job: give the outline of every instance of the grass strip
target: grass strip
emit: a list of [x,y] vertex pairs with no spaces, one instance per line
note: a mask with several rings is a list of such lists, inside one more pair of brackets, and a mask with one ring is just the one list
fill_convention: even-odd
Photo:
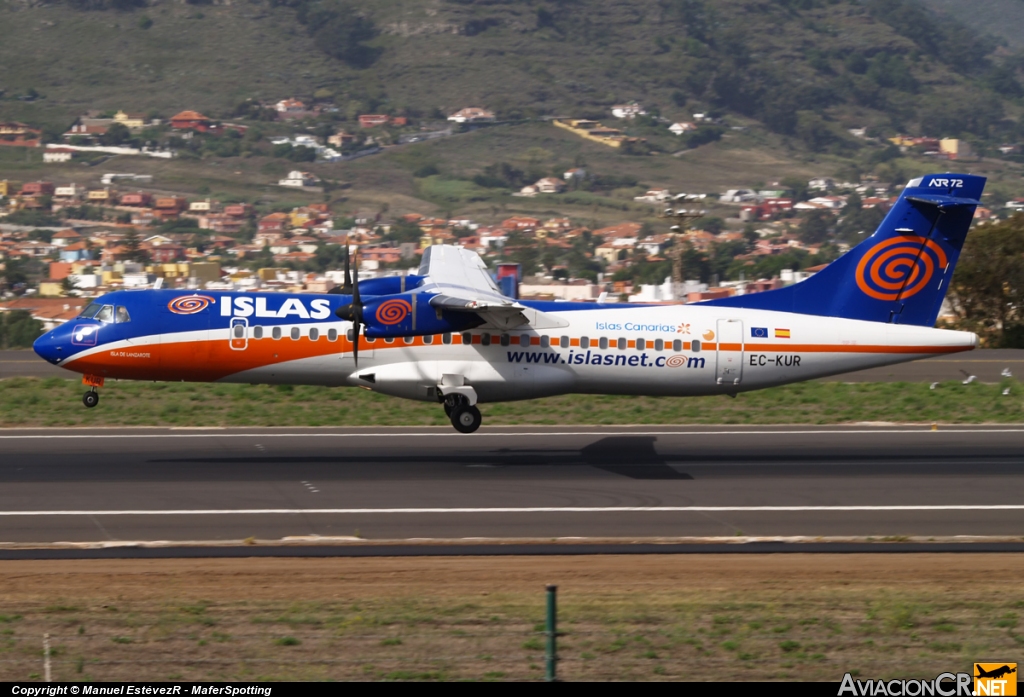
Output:
[[[1024,421],[1024,386],[1009,378],[998,384],[944,382],[931,389],[927,383],[855,383],[809,382],[741,394],[735,398],[720,396],[696,398],[570,395],[535,400],[481,405],[486,425],[717,424],[836,424],[860,422],[970,423],[1019,423]],[[438,404],[401,400],[362,390],[318,387],[112,381],[101,391],[100,406],[87,410],[80,401],[85,388],[76,380],[14,378],[0,381],[0,427],[119,426],[395,426],[448,425],[447,418]]]

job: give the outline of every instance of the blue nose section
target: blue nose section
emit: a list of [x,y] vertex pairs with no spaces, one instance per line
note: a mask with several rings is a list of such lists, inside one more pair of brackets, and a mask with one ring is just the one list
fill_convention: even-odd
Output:
[[70,334],[64,325],[40,336],[33,344],[33,349],[40,357],[53,364],[58,364],[71,353]]

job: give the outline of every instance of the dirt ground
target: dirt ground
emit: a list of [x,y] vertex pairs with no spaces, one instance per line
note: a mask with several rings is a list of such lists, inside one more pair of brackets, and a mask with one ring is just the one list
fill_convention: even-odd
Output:
[[1024,636],[1016,634],[1017,617],[1024,607],[1024,555],[1000,554],[731,555],[62,561],[0,562],[0,681],[38,678],[43,672],[42,637],[50,633],[54,679],[77,680],[471,679],[532,680],[543,678],[545,584],[559,586],[560,676],[566,679],[839,680],[847,670],[861,677],[932,677],[945,670],[966,670],[974,660],[1015,661],[1020,657]]

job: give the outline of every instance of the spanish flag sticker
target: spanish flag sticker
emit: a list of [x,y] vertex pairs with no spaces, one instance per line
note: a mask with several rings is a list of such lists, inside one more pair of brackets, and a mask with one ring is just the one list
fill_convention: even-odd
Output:
[[788,339],[791,338],[791,331],[788,329],[782,329],[776,328],[774,331],[775,338],[784,338]]

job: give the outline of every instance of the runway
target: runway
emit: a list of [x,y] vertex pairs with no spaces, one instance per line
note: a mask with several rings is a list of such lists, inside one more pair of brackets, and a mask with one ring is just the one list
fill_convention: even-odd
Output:
[[625,539],[758,536],[940,537],[969,535],[1024,539],[1024,428],[1008,427],[799,427],[486,428],[470,437],[435,428],[353,429],[115,429],[0,431],[0,543],[264,540],[314,536],[373,540],[502,539]]
[[[858,371],[827,378],[831,381],[862,382],[929,382],[967,379],[968,375],[974,375],[982,382],[998,383],[1002,378],[1002,372],[1008,369],[1013,376],[1024,377],[1024,349],[996,349],[972,351],[960,354],[936,357],[893,366]],[[28,350],[0,350],[0,379],[14,377],[27,377],[77,379],[77,374],[49,364]]]

